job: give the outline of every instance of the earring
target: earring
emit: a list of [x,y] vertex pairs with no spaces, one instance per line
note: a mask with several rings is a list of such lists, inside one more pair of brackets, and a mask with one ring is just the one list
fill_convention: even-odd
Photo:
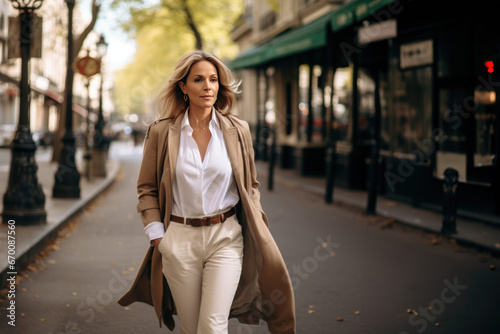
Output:
[[188,102],[186,101],[188,101],[188,97],[187,94],[184,94],[184,101]]

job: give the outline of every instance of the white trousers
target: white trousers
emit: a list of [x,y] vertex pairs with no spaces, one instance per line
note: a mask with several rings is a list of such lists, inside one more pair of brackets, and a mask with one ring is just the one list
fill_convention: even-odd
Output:
[[180,323],[181,334],[228,334],[228,319],[231,306],[241,274],[243,254],[243,239],[240,226],[235,214],[223,223],[210,226],[195,227],[175,222],[171,222],[158,248],[162,256],[163,271],[172,293]]

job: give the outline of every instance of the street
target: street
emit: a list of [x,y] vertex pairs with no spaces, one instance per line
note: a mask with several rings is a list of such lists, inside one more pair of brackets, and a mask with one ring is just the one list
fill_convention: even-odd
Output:
[[[500,287],[499,260],[412,229],[399,226],[379,217],[370,216],[348,207],[325,204],[320,196],[278,182],[271,193],[261,186],[262,203],[270,222],[270,228],[284,257],[291,276],[296,298],[297,333],[329,334],[334,333],[372,334],[437,333],[497,333],[500,326]],[[73,219],[40,259],[21,274],[22,280],[16,285],[15,302],[15,326],[9,325],[8,311],[9,301],[1,295],[0,310],[0,332],[29,334],[94,333],[169,333],[168,329],[160,327],[151,306],[136,303],[124,309],[115,302],[130,286],[149,244],[143,232],[143,227],[136,210],[136,181],[141,155],[140,148],[120,144],[112,147],[111,157],[121,160],[122,169],[115,183]],[[259,326],[242,325],[232,318],[229,333],[269,333],[264,323]],[[173,333],[179,333],[178,325]]]

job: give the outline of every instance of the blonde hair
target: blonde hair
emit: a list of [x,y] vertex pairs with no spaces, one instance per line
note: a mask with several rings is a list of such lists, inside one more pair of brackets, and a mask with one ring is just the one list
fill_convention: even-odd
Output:
[[207,61],[211,63],[216,67],[219,81],[219,89],[216,101],[214,107],[221,112],[229,114],[236,100],[234,95],[240,92],[238,90],[240,82],[235,81],[231,71],[223,62],[210,52],[200,50],[196,50],[182,56],[178,61],[171,76],[170,77],[166,86],[159,94],[157,100],[159,104],[159,118],[163,118],[167,117],[173,119],[185,112],[190,102],[184,100],[184,94],[179,85],[180,81],[185,83],[193,65],[201,61]]

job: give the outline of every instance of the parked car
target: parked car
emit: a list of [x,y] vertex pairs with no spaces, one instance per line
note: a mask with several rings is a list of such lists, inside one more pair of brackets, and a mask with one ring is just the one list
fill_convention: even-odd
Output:
[[9,147],[14,137],[17,128],[17,124],[1,124],[0,127],[0,147]]

